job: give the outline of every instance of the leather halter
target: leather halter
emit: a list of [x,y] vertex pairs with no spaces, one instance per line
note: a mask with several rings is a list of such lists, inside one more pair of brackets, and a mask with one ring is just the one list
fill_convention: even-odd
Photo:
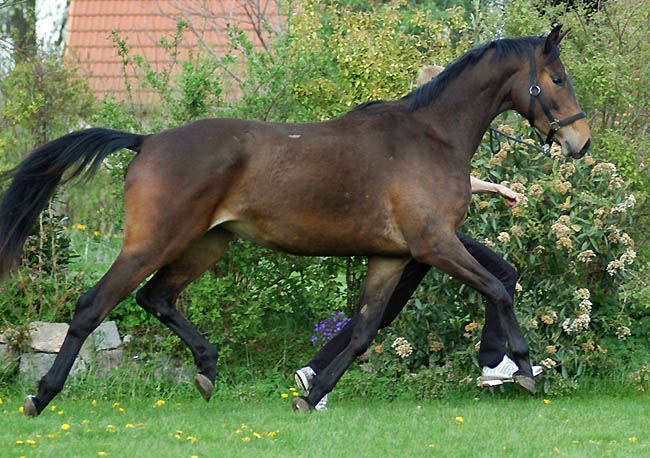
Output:
[[[538,101],[549,121],[550,127],[549,132],[544,142],[544,149],[550,149],[554,135],[563,127],[570,124],[579,119],[586,118],[586,114],[581,112],[567,118],[560,120],[552,116],[549,109],[541,95],[541,87],[537,84],[535,58],[535,46],[529,42],[530,67],[531,71],[529,92],[531,97],[530,102],[528,119],[531,127],[534,127],[534,115],[535,103]],[[540,141],[542,137],[538,134]]]

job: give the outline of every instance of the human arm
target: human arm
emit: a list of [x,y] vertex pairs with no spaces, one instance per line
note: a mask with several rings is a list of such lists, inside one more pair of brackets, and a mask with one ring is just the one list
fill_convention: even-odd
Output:
[[495,193],[500,195],[504,198],[505,202],[508,206],[515,207],[519,204],[520,200],[519,194],[507,187],[497,183],[492,183],[481,180],[473,176],[470,177],[471,191],[473,193]]

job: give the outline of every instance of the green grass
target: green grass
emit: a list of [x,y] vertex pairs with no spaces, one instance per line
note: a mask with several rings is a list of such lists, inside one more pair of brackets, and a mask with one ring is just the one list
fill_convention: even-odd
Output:
[[22,399],[5,399],[0,408],[0,455],[10,457],[96,457],[100,451],[114,457],[356,457],[448,456],[453,457],[498,456],[568,456],[572,457],[619,456],[650,456],[650,398],[637,396],[617,397],[592,394],[568,399],[551,399],[547,404],[541,397],[473,398],[423,402],[407,401],[332,400],[330,411],[299,415],[292,413],[289,399],[280,398],[262,401],[213,400],[209,405],[198,399],[167,399],[164,405],[154,407],[156,400],[115,400],[121,404],[113,407],[113,401],[100,401],[93,407],[91,400],[71,400],[60,397],[37,418],[28,420],[18,411]]

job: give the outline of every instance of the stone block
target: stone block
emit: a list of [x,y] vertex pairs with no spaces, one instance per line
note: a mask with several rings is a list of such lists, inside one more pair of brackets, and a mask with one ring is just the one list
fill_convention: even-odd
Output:
[[105,350],[96,352],[96,373],[98,377],[104,377],[110,374],[114,370],[118,368],[125,360],[124,350],[120,348],[109,350]]
[[[51,367],[57,355],[50,353],[29,353],[21,355],[20,361],[19,374],[22,384],[29,384],[39,380],[44,376]],[[69,376],[73,377],[82,372],[87,371],[87,362],[78,357],[73,364]]]
[[[37,321],[30,323],[30,346],[36,353],[58,353],[68,331],[69,325],[65,323],[52,323]],[[91,350],[93,347],[93,335],[90,335],[85,341],[80,351],[80,357],[86,362],[90,362],[91,358]]]
[[115,321],[109,321],[101,324],[93,333],[95,351],[99,352],[101,351],[114,349],[120,347],[122,343]]

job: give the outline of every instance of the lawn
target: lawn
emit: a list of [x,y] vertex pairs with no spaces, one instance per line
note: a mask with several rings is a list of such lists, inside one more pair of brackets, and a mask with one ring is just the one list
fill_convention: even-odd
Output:
[[333,400],[329,411],[302,415],[291,413],[290,398],[278,398],[261,402],[213,400],[209,405],[198,399],[163,399],[99,401],[58,398],[36,419],[25,418],[19,411],[23,399],[4,399],[0,409],[0,455],[4,457],[90,457],[101,456],[124,457],[369,457],[438,456],[461,457],[488,456],[650,456],[650,398],[637,396],[619,397],[597,395],[563,399],[522,396],[488,397],[419,402],[403,401]]

